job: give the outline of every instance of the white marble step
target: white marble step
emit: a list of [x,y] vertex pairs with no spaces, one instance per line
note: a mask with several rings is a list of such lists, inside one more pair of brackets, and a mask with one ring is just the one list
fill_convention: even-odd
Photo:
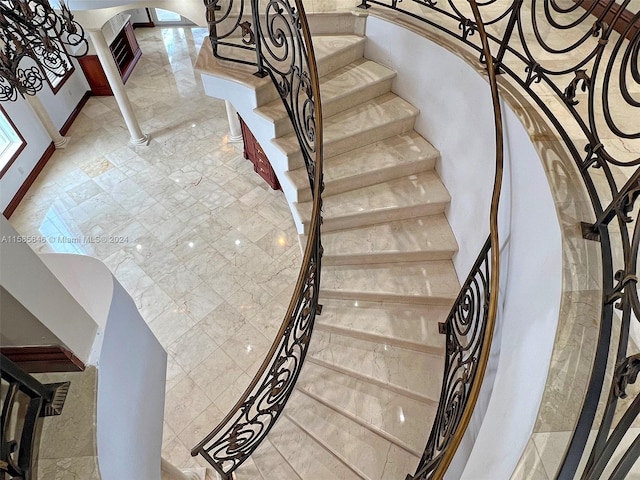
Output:
[[[357,189],[334,195],[323,197],[323,232],[375,224],[443,213],[450,200],[449,194],[434,170],[420,173]],[[312,202],[304,202],[295,204],[306,231],[312,211]]]
[[[256,106],[259,107],[280,98],[269,76],[261,78],[254,76],[257,67],[244,65],[214,58],[210,42],[205,41],[198,55],[195,68],[198,73],[227,79],[245,86],[255,91]],[[351,34],[343,35],[323,35],[315,36],[313,40],[317,63],[319,76],[324,76],[362,57],[366,41],[366,37]],[[243,59],[255,63],[255,52],[236,48],[221,47],[222,53],[228,57]],[[233,42],[241,43],[242,38],[229,39]]]
[[395,392],[437,407],[443,375],[444,357],[399,347],[355,338],[327,332],[315,330],[306,360],[340,372],[370,383],[383,386]]
[[[234,473],[234,480],[265,480],[254,462],[253,458],[249,457]],[[214,476],[213,478],[220,478],[218,475],[218,477]]]
[[439,305],[450,306],[458,294],[460,286],[452,263],[449,259],[436,261],[376,264],[322,266],[321,295],[325,298],[332,298],[354,300],[380,301],[418,305]]
[[419,461],[419,457],[410,453],[377,434],[308,396],[295,391],[290,400],[290,405],[285,412],[287,416],[346,463],[359,472],[364,479],[375,480],[381,479],[396,480],[401,479],[414,471]]
[[[328,74],[320,79],[322,106],[324,119],[390,91],[392,82],[395,72],[390,69],[370,60],[361,58],[343,67]],[[273,123],[276,137],[285,135],[293,131],[292,125],[282,101],[278,99],[256,109],[255,112]]]
[[386,388],[368,383],[310,362],[305,365],[296,387],[300,391],[342,414],[416,456],[420,456],[423,452],[436,411],[436,407],[394,392]]
[[258,471],[261,476],[256,478],[267,480],[301,480],[301,478],[288,462],[271,442],[268,436],[262,443],[258,449],[253,453],[251,457]]
[[316,317],[315,329],[384,344],[391,345],[437,355],[444,355],[445,337],[438,332],[438,323],[445,321],[450,310],[449,306],[441,306],[435,305],[423,306],[349,300],[329,299],[320,297],[320,302],[323,306],[322,314]]
[[[439,157],[439,152],[429,143],[415,131],[412,130],[406,133],[384,139],[337,156],[325,159],[324,170],[324,178],[325,186],[324,195],[328,196],[406,176],[433,169],[436,161]],[[311,193],[305,167],[287,173],[296,187],[298,202],[311,201]]]
[[364,37],[353,34],[347,35],[344,34],[340,35],[315,35],[313,38],[313,45],[317,63],[318,75],[321,78],[363,57],[364,53],[364,49],[367,39]]
[[322,242],[324,248],[323,265],[340,265],[374,263],[408,262],[451,259],[457,250],[457,242],[444,214],[437,214],[424,217],[416,217],[378,224],[333,231],[323,231]]
[[287,417],[286,413],[295,400],[290,399],[283,415],[282,414],[269,434],[269,439],[300,477],[304,480],[362,480],[362,477],[358,475],[339,459]]
[[[393,93],[387,93],[369,101],[351,108],[325,119],[324,124],[324,158],[329,158],[374,142],[412,130],[415,119],[419,112],[415,107]],[[288,170],[304,167],[298,140],[294,133],[273,139],[273,143],[282,151],[287,158]]]

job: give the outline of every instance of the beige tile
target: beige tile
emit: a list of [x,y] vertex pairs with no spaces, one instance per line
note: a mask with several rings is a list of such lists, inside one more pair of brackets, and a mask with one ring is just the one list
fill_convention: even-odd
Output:
[[193,420],[210,406],[211,402],[202,390],[195,384],[191,378],[187,377],[178,383],[166,393],[165,410],[165,415],[167,423],[178,436]]

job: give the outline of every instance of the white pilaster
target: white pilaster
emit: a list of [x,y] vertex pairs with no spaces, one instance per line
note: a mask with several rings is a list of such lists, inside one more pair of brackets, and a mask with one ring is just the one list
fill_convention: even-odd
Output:
[[127,94],[117,66],[103,34],[101,30],[89,30],[90,37],[117,103],[122,114],[128,129],[131,136],[130,144],[137,145],[147,145],[149,142],[149,137],[143,133],[140,127]]
[[225,100],[225,105],[230,129],[229,142],[242,142],[243,139],[242,134],[241,127],[237,111],[233,105],[229,101]]
[[46,130],[54,143],[56,149],[65,149],[70,139],[71,138],[62,136],[54,124],[46,109],[37,96],[25,95],[26,99]]

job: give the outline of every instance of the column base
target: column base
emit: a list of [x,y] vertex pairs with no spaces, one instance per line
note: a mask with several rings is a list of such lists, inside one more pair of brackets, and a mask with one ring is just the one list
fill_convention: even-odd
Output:
[[241,134],[236,136],[229,134],[228,137],[228,142],[231,143],[242,143],[243,141],[243,137]]
[[148,146],[148,145],[150,141],[150,137],[147,135],[143,135],[141,138],[137,139],[131,138],[129,143],[135,146]]
[[54,141],[54,145],[56,149],[65,149],[69,143],[71,139],[71,137],[66,137],[62,136],[59,141]]

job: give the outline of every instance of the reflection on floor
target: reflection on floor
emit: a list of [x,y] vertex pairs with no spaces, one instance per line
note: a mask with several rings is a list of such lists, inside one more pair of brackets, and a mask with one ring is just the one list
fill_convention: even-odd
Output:
[[153,137],[149,147],[129,147],[129,136],[113,97],[92,97],[68,134],[73,138],[67,150],[58,150],[10,220],[22,235],[47,236],[49,242],[32,246],[39,252],[66,252],[92,255],[104,261],[133,297],[146,320],[169,354],[163,455],[177,466],[188,467],[203,461],[189,457],[189,449],[212,429],[237,399],[264,356],[283,317],[301,260],[296,230],[282,192],[271,190],[243,158],[240,145],[227,143],[228,126],[223,102],[205,96],[191,66],[206,32],[202,28],[136,29],[143,55],[126,88],[144,132]]

